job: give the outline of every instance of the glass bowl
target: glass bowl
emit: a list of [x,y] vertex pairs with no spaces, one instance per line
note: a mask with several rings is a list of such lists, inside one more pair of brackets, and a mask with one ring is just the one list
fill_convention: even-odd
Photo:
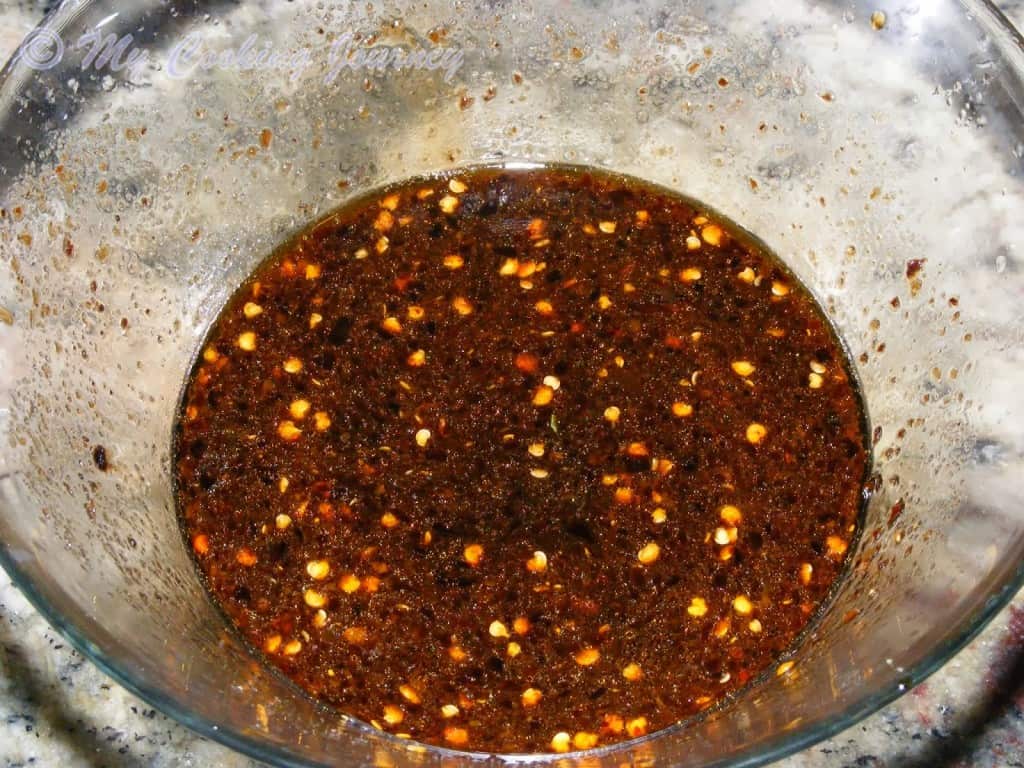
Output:
[[[131,3],[65,3],[35,32],[2,74],[0,102],[0,560],[36,606],[74,645],[126,687],[200,733],[268,762],[284,765],[415,765],[558,761],[558,765],[756,765],[805,747],[881,707],[940,666],[983,626],[1021,585],[1024,544],[1024,225],[1023,41],[990,4],[975,1],[631,0],[361,2],[334,8],[318,1],[202,3],[139,0]],[[827,308],[851,350],[873,425],[875,469],[863,534],[851,555],[850,572],[819,619],[780,665],[703,716],[640,739],[567,757],[474,755],[403,742],[320,706],[258,660],[207,599],[178,530],[170,484],[170,434],[183,376],[218,307],[260,259],[301,226],[365,189],[413,175],[472,163],[586,163],[636,175],[703,200],[746,227],[777,251]]]

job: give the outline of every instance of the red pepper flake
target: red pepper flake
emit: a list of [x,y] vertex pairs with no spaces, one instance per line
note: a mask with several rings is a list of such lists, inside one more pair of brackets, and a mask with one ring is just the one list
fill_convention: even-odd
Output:
[[890,527],[896,522],[903,512],[905,507],[905,502],[903,498],[900,498],[891,508],[888,520],[888,524]]

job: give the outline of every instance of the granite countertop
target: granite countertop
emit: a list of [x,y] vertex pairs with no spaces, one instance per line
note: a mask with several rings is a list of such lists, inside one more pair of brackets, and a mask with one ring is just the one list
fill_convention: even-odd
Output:
[[[0,569],[0,768],[40,765],[129,767],[134,766],[256,766],[260,764],[196,735],[121,688],[65,642],[30,605]],[[786,768],[899,766],[903,768],[1010,768],[1024,765],[1024,591],[965,649],[928,680],[885,709],[841,733],[777,764]],[[0,1],[0,60],[5,60],[41,14],[46,3]],[[1024,0],[1006,0],[998,5],[1020,26],[1024,23]]]

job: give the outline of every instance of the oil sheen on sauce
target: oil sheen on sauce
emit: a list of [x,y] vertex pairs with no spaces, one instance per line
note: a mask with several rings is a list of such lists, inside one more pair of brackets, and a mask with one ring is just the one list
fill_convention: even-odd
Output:
[[867,459],[863,411],[842,347],[810,295],[773,256],[695,202],[629,179],[584,169],[544,168],[529,170],[478,169],[402,183],[348,205],[305,231],[257,269],[215,322],[186,385],[174,441],[177,493],[182,525],[210,593],[243,635],[274,665],[312,695],[387,732],[446,747],[507,753],[581,750],[637,737],[695,715],[775,666],[833,587],[856,531]]

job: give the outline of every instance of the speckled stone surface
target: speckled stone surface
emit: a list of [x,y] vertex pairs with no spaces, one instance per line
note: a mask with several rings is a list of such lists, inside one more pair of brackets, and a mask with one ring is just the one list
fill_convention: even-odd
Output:
[[[31,766],[107,766],[118,768],[137,766],[198,766],[255,767],[257,763],[198,736],[122,689],[74,650],[32,608],[0,570],[0,768]],[[1024,768],[1024,590],[979,637],[927,681],[885,709],[844,732],[777,764],[786,768],[812,768],[897,766],[901,768]],[[0,58],[5,60],[39,15],[42,4],[0,2]],[[1024,0],[1009,0],[999,5],[1020,27],[1024,22]]]

